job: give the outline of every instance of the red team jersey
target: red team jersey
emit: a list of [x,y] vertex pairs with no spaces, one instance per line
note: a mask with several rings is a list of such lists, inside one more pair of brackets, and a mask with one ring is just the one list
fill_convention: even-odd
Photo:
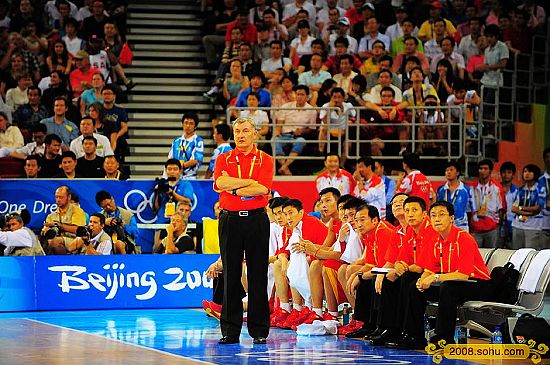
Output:
[[364,263],[376,267],[382,267],[385,263],[385,256],[393,234],[393,226],[386,222],[380,221],[376,228],[364,237],[362,237],[363,244],[365,248],[364,255],[363,254]]
[[431,184],[427,177],[418,170],[413,170],[405,177],[399,186],[395,189],[395,194],[400,193],[405,193],[410,196],[416,196],[421,198],[425,201],[427,209],[429,208],[430,204],[430,196]]
[[397,260],[399,252],[405,241],[406,236],[405,229],[399,224],[393,231],[392,237],[390,243],[386,252],[385,261],[387,263],[395,263]]
[[405,232],[405,237],[404,242],[400,250],[396,261],[406,263],[407,265],[418,264],[420,256],[424,255],[425,250],[431,251],[439,235],[433,228],[429,219],[425,218],[417,235],[411,226],[408,226]]
[[333,177],[329,176],[327,169],[316,177],[315,182],[318,193],[319,192],[324,189],[330,187],[334,187],[340,191],[341,195],[350,194],[352,193],[355,187],[356,183],[352,175],[346,170],[340,169],[338,173]]
[[426,251],[426,255],[423,255],[419,262],[419,266],[432,273],[446,273],[459,272],[466,275],[470,278],[485,280],[489,280],[490,276],[487,268],[481,255],[477,244],[474,238],[467,232],[453,225],[449,235],[445,241],[440,235],[430,251]]
[[[301,235],[304,240],[308,240],[317,245],[322,245],[325,239],[328,232],[328,228],[318,219],[314,217],[304,215],[301,222],[302,224],[301,229],[302,235]],[[284,227],[282,235],[283,239],[283,247],[277,250],[276,255],[282,253],[286,253],[289,258],[290,256],[290,247],[288,247],[289,242],[292,232],[288,227]]]

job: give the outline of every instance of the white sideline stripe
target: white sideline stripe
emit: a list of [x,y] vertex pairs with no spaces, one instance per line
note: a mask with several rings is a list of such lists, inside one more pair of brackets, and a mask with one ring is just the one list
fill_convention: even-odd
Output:
[[192,358],[190,357],[179,355],[172,353],[149,347],[133,343],[127,342],[117,339],[110,338],[80,330],[49,323],[34,319],[24,318],[25,319],[34,322],[51,326],[76,332],[93,336],[102,339],[114,341],[120,343],[129,345],[143,349],[155,352],[177,358],[193,361],[200,363],[212,365],[216,365],[216,364],[209,362]]

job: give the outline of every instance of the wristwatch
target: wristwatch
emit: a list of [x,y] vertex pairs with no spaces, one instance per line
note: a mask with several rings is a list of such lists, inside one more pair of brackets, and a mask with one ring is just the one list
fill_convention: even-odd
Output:
[[360,278],[358,279],[362,279],[362,275],[363,273],[362,272],[358,272],[358,275],[356,275]]
[[232,195],[237,196],[237,190],[239,189],[233,189],[232,191]]
[[434,282],[439,282],[440,278],[440,274],[434,274]]

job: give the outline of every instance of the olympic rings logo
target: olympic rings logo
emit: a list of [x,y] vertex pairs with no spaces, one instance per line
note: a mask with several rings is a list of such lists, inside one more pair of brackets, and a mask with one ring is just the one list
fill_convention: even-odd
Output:
[[[136,189],[132,190],[128,191],[124,197],[124,205],[127,210],[136,215],[139,220],[144,223],[149,224],[153,223],[157,220],[157,216],[155,216],[151,219],[145,219],[142,214],[148,207],[151,212],[153,208],[154,191],[148,197],[142,190]],[[134,200],[130,200],[130,198],[133,194],[137,194],[139,203],[136,205],[135,209],[130,206],[130,202],[134,203]],[[193,194],[193,203],[191,209],[192,212],[196,207],[197,205],[197,198],[196,194]]]

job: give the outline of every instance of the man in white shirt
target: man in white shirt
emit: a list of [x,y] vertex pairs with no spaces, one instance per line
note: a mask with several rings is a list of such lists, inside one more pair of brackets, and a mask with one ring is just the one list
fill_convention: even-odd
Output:
[[279,68],[283,68],[288,74],[292,67],[292,63],[290,59],[282,56],[282,41],[278,40],[270,41],[271,54],[271,58],[262,61],[261,69],[267,79],[271,79],[274,75],[274,71]]
[[310,24],[315,24],[316,15],[316,11],[315,6],[311,3],[304,0],[297,0],[290,4],[284,6],[282,22],[288,28],[293,25],[297,23],[298,17],[297,19],[297,14],[299,10],[304,9],[308,11]]
[[113,153],[110,142],[108,138],[100,134],[94,133],[94,122],[92,118],[88,116],[86,116],[81,119],[80,125],[80,129],[81,135],[71,141],[70,146],[70,150],[74,152],[77,158],[84,156],[84,152],[82,144],[83,138],[87,136],[92,136],[97,139],[96,156],[103,157],[115,154]]
[[367,58],[371,56],[372,54],[371,50],[373,45],[376,40],[379,40],[383,42],[386,50],[390,49],[391,42],[389,37],[379,32],[380,25],[378,22],[377,18],[373,16],[366,20],[365,25],[365,36],[360,39],[359,45],[358,52],[361,59]]
[[32,130],[33,142],[31,142],[22,147],[16,149],[4,148],[0,148],[0,158],[9,156],[14,158],[23,159],[30,155],[44,155],[45,146],[44,141],[47,134],[47,129],[45,125],[41,124],[36,124]]
[[318,11],[316,19],[316,24],[319,28],[320,32],[324,30],[324,26],[329,22],[329,11],[332,9],[336,9],[338,12],[338,18],[345,16],[345,9],[337,6],[337,0],[327,0],[327,5]]
[[74,239],[69,246],[69,251],[76,251],[85,255],[111,255],[113,246],[111,239],[108,234],[105,233],[103,229],[105,225],[105,216],[99,213],[95,213],[90,216],[87,235],[82,233],[77,229],[77,235],[82,234],[83,235]]
[[437,63],[443,59],[447,59],[451,64],[453,68],[453,74],[460,79],[464,79],[464,75],[465,63],[463,56],[458,53],[454,51],[455,45],[455,40],[450,36],[442,39],[440,44],[442,53],[437,55],[432,58],[430,66],[430,72],[435,73],[437,72]]

